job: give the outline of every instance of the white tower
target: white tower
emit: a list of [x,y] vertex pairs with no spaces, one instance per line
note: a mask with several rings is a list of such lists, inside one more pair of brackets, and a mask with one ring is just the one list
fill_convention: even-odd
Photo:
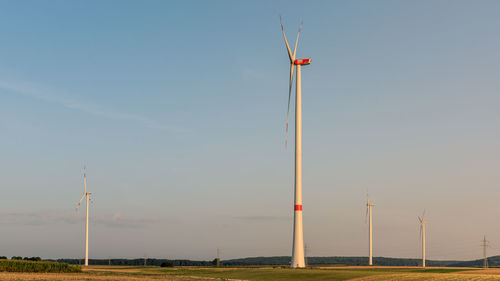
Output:
[[367,212],[369,219],[369,232],[368,230],[369,238],[368,236],[369,244],[369,265],[373,265],[373,261],[372,260],[373,256],[372,239],[372,225],[373,217],[372,215],[373,211],[373,207],[376,205],[372,203],[374,202],[370,202],[370,199],[367,195],[367,205],[366,203],[367,208]]
[[293,243],[291,267],[295,268],[305,268],[304,248],[303,229],[302,206],[302,117],[301,94],[301,65],[308,65],[311,63],[311,59],[295,59],[297,45],[301,27],[297,36],[293,55],[288,44],[282,23],[281,26],[283,34],[290,61],[290,79],[287,120],[286,129],[288,133],[288,118],[290,106],[291,92],[293,81],[293,76],[294,68],[297,68],[296,89],[296,96],[295,139],[295,184],[294,207],[294,220]]
[[85,197],[86,203],[86,220],[85,239],[85,266],[88,266],[88,246],[89,220],[89,204],[91,192],[87,192],[86,185],[86,169],[84,166],[84,193],[81,199],[78,204],[77,209],[77,211],[81,204],[81,203]]
[[420,234],[422,241],[421,240],[422,246],[422,267],[425,268],[426,266],[426,236],[425,227],[426,221],[424,220],[425,212],[425,210],[421,218],[420,216],[418,217],[420,224]]

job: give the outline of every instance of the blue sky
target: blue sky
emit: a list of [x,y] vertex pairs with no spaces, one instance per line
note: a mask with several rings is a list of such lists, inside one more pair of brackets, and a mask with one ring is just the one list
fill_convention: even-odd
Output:
[[500,227],[496,225],[500,155],[499,90],[500,40],[498,36],[498,1],[265,1],[252,2],[234,1],[0,1],[0,6],[0,162],[2,194],[0,216],[2,241],[0,254],[51,257],[81,257],[83,253],[83,215],[73,210],[82,193],[82,166],[88,166],[88,189],[93,192],[90,256],[94,258],[148,256],[174,258],[212,259],[218,246],[224,258],[291,254],[293,191],[293,150],[284,148],[284,129],[287,103],[288,61],[278,19],[282,14],[288,38],[294,38],[301,19],[304,23],[297,53],[299,57],[312,57],[312,65],[303,68],[303,138],[304,234],[311,256],[366,255],[365,195],[368,190],[375,202],[374,256],[417,257],[418,224],[416,216],[426,209],[428,220],[428,258],[460,259],[481,257],[479,241],[485,233],[495,246],[494,237],[500,235]]

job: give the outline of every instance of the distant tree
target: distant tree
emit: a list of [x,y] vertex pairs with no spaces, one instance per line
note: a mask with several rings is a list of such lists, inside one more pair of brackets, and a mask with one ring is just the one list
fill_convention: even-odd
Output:
[[24,259],[20,256],[14,256],[10,259],[15,260],[21,260]]
[[0,259],[7,259],[7,257],[5,256],[0,256]]
[[167,261],[162,262],[160,266],[163,267],[173,267],[173,265],[172,261],[167,260]]
[[26,260],[31,261],[41,261],[41,258],[39,257],[25,257],[22,259]]

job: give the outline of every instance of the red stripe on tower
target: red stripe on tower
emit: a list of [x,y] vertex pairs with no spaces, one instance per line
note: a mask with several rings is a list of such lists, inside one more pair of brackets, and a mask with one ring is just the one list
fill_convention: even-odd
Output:
[[302,211],[302,205],[295,205],[295,211]]

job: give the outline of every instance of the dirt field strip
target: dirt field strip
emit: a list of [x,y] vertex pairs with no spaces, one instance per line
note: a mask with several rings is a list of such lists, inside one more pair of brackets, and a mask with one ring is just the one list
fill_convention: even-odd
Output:
[[[205,281],[222,280],[219,278],[209,278],[193,276],[166,276],[158,275],[138,276],[116,275],[91,275],[83,273],[73,274],[42,273],[18,273],[0,272],[0,280],[16,281],[20,280],[53,281],[91,281],[95,280],[118,281],[124,280],[125,281],[137,281],[152,280],[175,281]],[[237,280],[225,279],[226,280],[236,281]]]
[[417,273],[401,273],[403,274],[398,274],[382,275],[351,279],[348,281],[383,281],[387,280],[391,281],[422,281],[426,280],[437,281],[472,281],[476,280],[481,281],[487,281],[500,280],[500,277],[497,275],[489,275],[467,274],[468,275],[460,274],[455,274],[441,273],[437,274]]
[[75,281],[79,280],[90,281],[98,281],[103,280],[116,281],[120,280],[129,281],[159,280],[170,281],[251,281],[320,281],[331,280],[340,281],[344,280],[359,281],[382,281],[386,280],[399,281],[421,280],[456,281],[476,280],[480,281],[489,280],[500,280],[500,269],[495,268],[484,270],[476,268],[430,268],[424,269],[416,267],[327,267],[303,269],[298,270],[286,268],[260,267],[226,267],[222,268],[204,267],[177,267],[171,268],[149,267],[117,266],[91,266],[78,273],[26,273],[0,272],[0,280],[57,281]]

